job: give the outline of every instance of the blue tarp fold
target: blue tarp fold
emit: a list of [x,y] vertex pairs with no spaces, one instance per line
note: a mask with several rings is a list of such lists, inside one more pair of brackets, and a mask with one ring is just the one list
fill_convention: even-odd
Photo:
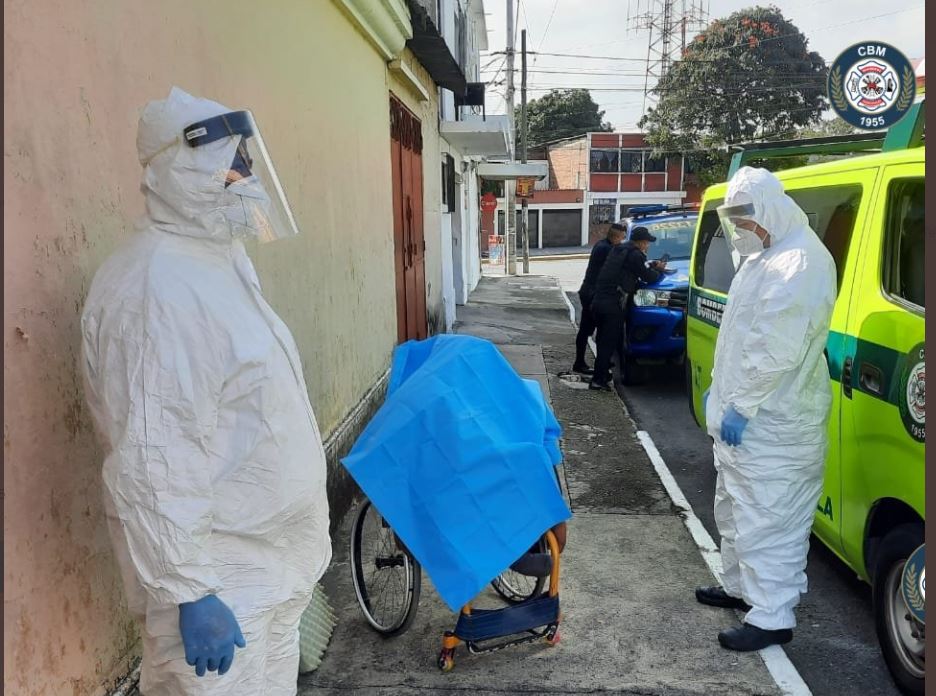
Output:
[[386,401],[365,429],[343,464],[430,576],[440,596],[454,612],[473,598],[496,576],[522,555],[548,528],[572,516],[559,490],[554,468],[562,460],[558,444],[561,430],[536,381],[522,379],[490,341],[466,336],[442,335],[423,341],[409,341],[395,350]]

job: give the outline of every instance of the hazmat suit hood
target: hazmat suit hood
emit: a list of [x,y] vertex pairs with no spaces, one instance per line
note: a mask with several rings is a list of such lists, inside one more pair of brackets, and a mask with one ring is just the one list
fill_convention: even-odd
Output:
[[741,167],[729,182],[724,205],[729,206],[750,204],[754,206],[753,220],[770,234],[771,246],[775,246],[797,230],[809,225],[808,218],[803,210],[784,191],[782,182],[772,173],[764,169],[749,167]]
[[237,149],[239,137],[228,137],[197,147],[190,147],[182,137],[184,128],[193,123],[230,112],[228,107],[207,99],[195,97],[174,86],[166,99],[150,101],[144,108],[138,124],[137,147],[140,162],[144,169],[141,190],[145,198],[147,214],[140,227],[154,226],[163,230],[191,237],[227,241],[233,238],[233,227],[223,214],[223,208],[236,202],[236,196],[225,189],[223,173],[229,169]]

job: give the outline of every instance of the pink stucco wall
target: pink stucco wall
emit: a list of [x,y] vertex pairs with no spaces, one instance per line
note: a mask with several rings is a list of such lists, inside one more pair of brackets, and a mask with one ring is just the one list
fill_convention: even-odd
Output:
[[319,422],[326,436],[386,368],[395,337],[389,156],[388,87],[384,62],[329,0],[284,0],[273,5],[245,0],[130,2],[123,0],[6,0],[4,30],[4,287],[4,692],[18,696],[103,694],[127,670],[138,650],[136,629],[126,612],[100,509],[100,450],[93,436],[79,378],[79,315],[91,278],[103,259],[129,234],[142,207],[135,139],[139,109],[150,99],[164,97],[172,84],[235,106],[260,107],[263,127],[303,229],[303,237],[274,250],[253,250],[267,295],[295,333]]
[[[19,695],[94,693],[126,671],[134,652],[137,632],[122,605],[120,580],[111,561],[109,542],[100,518],[99,451],[90,428],[78,372],[79,313],[93,269],[121,235],[128,218],[137,212],[139,166],[134,160],[133,105],[153,93],[153,85],[134,84],[118,59],[121,51],[154,50],[153,37],[129,31],[131,17],[97,17],[92,3],[14,3],[5,3],[4,50],[5,105],[4,154],[4,691]],[[110,23],[113,43],[97,42],[88,24]]]

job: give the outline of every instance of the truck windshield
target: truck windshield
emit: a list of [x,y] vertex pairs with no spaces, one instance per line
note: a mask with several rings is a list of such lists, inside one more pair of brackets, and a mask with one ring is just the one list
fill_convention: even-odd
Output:
[[697,219],[696,217],[676,220],[664,220],[656,222],[638,222],[638,224],[646,227],[657,240],[651,246],[648,256],[655,259],[661,258],[664,254],[668,254],[671,260],[687,260],[691,258],[693,240]]

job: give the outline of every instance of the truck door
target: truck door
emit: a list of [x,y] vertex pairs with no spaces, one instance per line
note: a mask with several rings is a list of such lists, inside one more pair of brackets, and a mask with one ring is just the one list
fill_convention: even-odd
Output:
[[863,267],[855,282],[843,361],[842,384],[842,535],[845,555],[858,567],[863,556],[865,525],[871,505],[884,498],[900,500],[923,515],[924,487],[925,399],[924,200],[923,162],[885,167],[861,252]]
[[844,173],[802,177],[785,182],[787,192],[807,215],[810,225],[824,243],[834,259],[837,271],[838,297],[832,316],[826,353],[829,364],[833,402],[828,431],[829,445],[822,493],[818,501],[814,532],[836,552],[841,552],[841,471],[840,444],[842,390],[840,384],[842,340],[845,334],[850,308],[850,298],[855,276],[855,267],[861,264],[858,243],[852,244],[852,239],[857,237],[862,221],[866,219],[877,170],[872,168]]

